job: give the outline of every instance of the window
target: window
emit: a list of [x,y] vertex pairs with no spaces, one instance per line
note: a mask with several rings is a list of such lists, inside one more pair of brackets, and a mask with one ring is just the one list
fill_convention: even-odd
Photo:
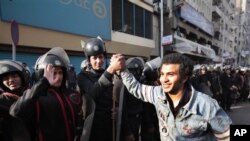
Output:
[[120,0],[113,0],[112,3],[113,6],[112,7],[114,12],[112,12],[112,26],[113,30],[116,30],[117,31],[122,29],[122,20],[120,20],[120,17],[122,17],[122,4]]
[[112,30],[113,30],[142,37],[152,39],[152,13],[132,3],[127,0],[113,0],[112,3]]
[[152,14],[150,12],[146,11],[145,12],[145,37],[150,39],[154,38],[152,36],[152,24],[153,26],[152,21]]
[[120,17],[123,18],[124,18],[123,28],[124,26],[127,28],[124,28],[123,32],[130,34],[134,34],[134,26],[133,21],[134,23],[134,16],[133,18],[134,14],[134,5],[126,0],[122,0],[124,1],[124,17]]
[[137,6],[135,6],[135,16],[136,14],[135,19],[135,35],[139,36],[144,37],[144,29],[142,28],[144,27],[143,23],[144,25],[143,21],[145,21],[144,18],[143,9]]
[[117,30],[115,31],[122,29],[122,20],[121,22],[120,17],[122,17],[122,7],[121,9],[122,4],[120,0],[113,0],[112,3],[112,11],[114,11],[112,17],[113,15],[112,20],[113,30]]

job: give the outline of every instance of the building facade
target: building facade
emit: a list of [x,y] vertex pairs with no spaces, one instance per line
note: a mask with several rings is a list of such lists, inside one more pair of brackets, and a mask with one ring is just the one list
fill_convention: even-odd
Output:
[[244,40],[245,38],[245,43],[241,51],[241,56],[240,60],[241,66],[250,67],[250,25],[249,27],[250,23],[250,1],[248,0],[246,2],[246,8],[245,12],[246,11],[245,15],[246,17],[245,16],[246,19],[244,28],[246,32],[245,36]]
[[[247,27],[247,15],[244,9],[244,0],[163,0],[163,9],[160,5],[161,0],[60,0],[50,1],[52,0],[34,1],[30,0],[22,1],[16,1],[2,0],[0,3],[0,59],[12,59],[13,42],[12,37],[18,39],[16,47],[16,60],[22,61],[27,63],[32,68],[36,59],[42,54],[51,48],[56,46],[60,46],[64,48],[70,56],[71,62],[79,72],[81,61],[85,59],[81,44],[81,40],[85,41],[90,38],[100,36],[105,41],[108,54],[121,53],[127,56],[138,56],[142,57],[146,60],[158,56],[172,52],[179,52],[187,55],[193,58],[198,63],[211,62],[235,65],[241,64],[242,65],[247,64],[248,49],[250,37],[244,35],[249,35]],[[161,29],[161,22],[163,23],[163,29]],[[18,24],[13,24],[14,19]],[[161,21],[161,16],[163,16],[163,20]]]
[[246,10],[246,0],[213,0],[213,11],[212,16],[215,32],[213,42],[213,46],[218,48],[218,53],[222,58],[222,62],[225,64],[229,64],[235,66],[241,66],[242,64],[242,57],[241,53],[242,49],[246,47],[246,28],[245,28],[247,23],[246,21],[247,17]]
[[169,13],[165,16],[164,31],[164,37],[168,38],[172,37],[172,42],[167,42],[170,44],[164,44],[164,49],[165,53],[174,51],[189,55],[197,60],[198,63],[202,63],[206,62],[229,64],[233,66],[237,66],[241,65],[242,59],[241,50],[246,47],[246,21],[247,17],[244,10],[246,5],[244,0],[175,0],[171,1],[166,1]]
[[165,35],[172,36],[173,42],[164,46],[165,53],[172,52],[179,52],[185,54],[189,56],[198,63],[203,63],[209,61],[219,61],[218,57],[218,53],[212,48],[212,44],[214,33],[214,28],[212,22],[212,1],[210,0],[206,1],[206,0],[177,0],[173,1],[166,1],[170,12],[166,18],[166,22],[164,27]]
[[117,0],[113,1],[109,0],[57,0],[53,1],[49,0],[37,1],[30,0],[22,1],[18,1],[0,0],[0,59],[13,59],[12,52],[15,52],[12,48],[13,41],[13,37],[18,39],[16,47],[16,60],[26,62],[31,68],[39,56],[48,50],[53,47],[59,46],[64,48],[70,56],[71,62],[79,72],[81,62],[84,58],[84,54],[81,45],[81,40],[85,41],[90,38],[100,36],[105,42],[107,51],[109,55],[115,53],[121,53],[127,56],[138,56],[142,57],[146,60],[152,56],[156,56],[160,53],[157,48],[158,28],[158,22],[155,17],[153,3],[149,1],[133,0]]

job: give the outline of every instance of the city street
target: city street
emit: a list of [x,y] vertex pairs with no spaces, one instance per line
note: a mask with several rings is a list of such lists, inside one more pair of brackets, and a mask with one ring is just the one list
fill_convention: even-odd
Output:
[[232,120],[234,125],[250,125],[250,111],[249,113],[250,107],[250,102],[243,102],[232,106],[232,111],[227,112],[229,116],[230,116]]

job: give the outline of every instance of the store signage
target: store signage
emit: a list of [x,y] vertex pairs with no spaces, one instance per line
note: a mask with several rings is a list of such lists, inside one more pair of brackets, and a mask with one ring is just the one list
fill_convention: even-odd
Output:
[[162,45],[168,45],[173,43],[173,35],[170,35],[162,37]]
[[13,0],[0,0],[0,19],[2,20],[11,22],[14,18],[18,23],[22,24],[48,29],[64,32],[80,35],[95,37],[100,36],[104,39],[111,40],[111,16],[110,11],[111,0]]

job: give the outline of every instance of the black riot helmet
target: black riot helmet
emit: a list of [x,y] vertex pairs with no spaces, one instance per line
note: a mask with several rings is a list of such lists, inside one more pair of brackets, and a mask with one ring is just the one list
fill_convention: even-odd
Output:
[[159,75],[159,69],[161,65],[161,63],[162,61],[160,57],[156,57],[158,58],[154,58],[154,59],[149,61],[145,63],[142,75],[141,80],[143,83],[151,84],[158,79]]
[[3,85],[2,80],[3,76],[13,73],[17,73],[20,77],[22,80],[22,86],[24,89],[28,87],[30,76],[28,70],[22,66],[23,65],[15,61],[9,60],[1,60],[0,63],[0,86],[3,90],[8,91],[9,91],[9,89]]
[[102,40],[101,38],[91,38],[85,43],[84,48],[85,56],[88,60],[89,62],[89,57],[92,56],[93,56],[97,55],[102,54],[106,55],[106,51],[105,44]]
[[63,70],[63,75],[65,80],[63,81],[66,81],[67,73],[68,68],[70,63],[69,58],[67,54],[64,50],[63,48],[59,47],[54,47],[46,53],[38,58],[35,65],[35,81],[38,81],[43,75],[45,66],[48,64],[52,64],[54,66],[61,67]]
[[126,60],[126,67],[135,77],[138,81],[139,81],[142,74],[142,71],[144,67],[144,62],[142,58],[140,57],[133,57]]

